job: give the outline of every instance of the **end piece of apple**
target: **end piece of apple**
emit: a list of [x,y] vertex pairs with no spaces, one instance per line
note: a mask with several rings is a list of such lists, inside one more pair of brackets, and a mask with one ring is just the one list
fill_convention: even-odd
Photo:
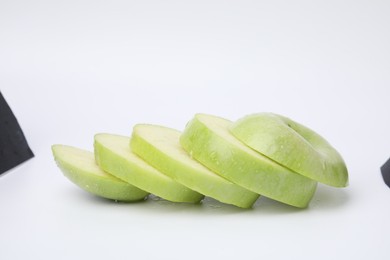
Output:
[[172,179],[151,166],[134,153],[132,151],[129,146],[130,138],[124,136],[109,134],[96,134],[94,139],[95,155],[96,161],[101,168],[107,172],[137,187],[169,201],[176,202],[198,203],[205,197],[201,194],[192,190]]
[[317,182],[298,174],[260,154],[244,144],[232,135],[229,130],[232,124],[231,121],[216,116],[201,114],[197,114],[187,125],[180,138],[180,142],[183,148],[194,158],[213,171],[235,183],[236,183],[254,192],[284,203],[301,208],[307,207],[316,189]]
[[304,176],[325,184],[336,187],[345,187],[348,183],[348,172],[345,164],[339,153],[322,137],[312,130],[286,117],[277,114],[269,113],[259,113],[246,116],[240,119],[231,125],[230,130],[234,136],[253,149],[286,167]]
[[250,208],[257,199],[259,195],[240,186],[231,182],[215,173],[193,159],[181,146],[179,141],[181,132],[170,128],[154,125],[139,124],[134,127],[130,144],[133,151],[153,166],[180,183],[198,192],[222,202],[244,208]]
[[105,172],[99,168],[95,161],[93,153],[88,151],[73,147],[64,145],[53,145],[52,150],[56,163],[66,177],[72,182],[84,190],[100,197],[120,201],[128,202],[144,200],[148,195],[148,193],[113,176]]

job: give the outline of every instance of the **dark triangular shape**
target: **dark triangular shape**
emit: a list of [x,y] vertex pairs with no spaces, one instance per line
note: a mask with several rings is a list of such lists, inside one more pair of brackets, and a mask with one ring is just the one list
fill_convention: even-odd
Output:
[[33,153],[29,147],[22,131],[18,123],[16,118],[8,105],[6,101],[0,91],[0,174],[1,174],[25,161],[33,157]]
[[385,164],[381,167],[382,176],[384,180],[384,181],[387,185],[388,186],[390,187],[390,157]]

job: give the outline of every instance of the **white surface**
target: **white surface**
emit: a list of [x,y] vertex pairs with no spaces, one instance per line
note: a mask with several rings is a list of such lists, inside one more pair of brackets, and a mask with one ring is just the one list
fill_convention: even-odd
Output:
[[[15,1],[2,1],[0,7],[0,88],[21,124],[36,157],[0,177],[0,259],[281,259],[388,259],[390,239],[390,192],[381,179],[379,168],[390,155],[390,15],[390,3],[385,1],[191,1]],[[117,204],[98,199],[78,189],[61,174],[52,159],[50,144],[59,143],[91,149],[93,135],[98,132],[129,134],[134,123],[154,123],[181,129],[196,111],[214,114],[235,120],[247,113],[270,111],[286,115],[314,129],[330,141],[342,153],[350,172],[350,186],[345,189],[336,189],[321,185],[308,210],[298,210],[264,198],[259,200],[253,210],[241,210],[209,200],[199,206],[173,204],[155,200],[134,204]]]

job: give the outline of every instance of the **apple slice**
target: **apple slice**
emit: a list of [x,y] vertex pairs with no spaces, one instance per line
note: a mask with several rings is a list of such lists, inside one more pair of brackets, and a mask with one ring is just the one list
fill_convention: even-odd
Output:
[[93,153],[88,151],[73,147],[64,145],[53,145],[52,150],[56,163],[66,177],[72,182],[84,190],[98,196],[109,199],[121,201],[137,201],[145,199],[148,193],[113,176],[105,172],[99,168],[95,161]]
[[238,184],[254,192],[293,206],[302,208],[307,207],[316,189],[317,182],[296,173],[284,167],[255,151],[244,144],[236,138],[230,133],[229,128],[233,123],[229,120],[205,114],[197,114],[187,125],[180,138],[180,142],[183,148],[197,160],[213,171]]
[[340,187],[345,187],[348,183],[348,174],[346,166],[340,154],[322,137],[310,129],[290,119],[283,116],[271,113],[259,113],[244,117],[235,122],[230,128],[231,133],[237,138],[250,147],[284,166],[302,175],[317,181],[331,186]]
[[211,197],[222,202],[244,208],[250,208],[257,199],[259,195],[227,180],[224,178],[214,173],[198,162],[192,159],[188,153],[182,148],[179,141],[181,133],[173,129],[160,126],[140,124],[134,127],[132,137],[130,143],[133,151],[153,166],[180,183],[207,196]]
[[155,169],[131,151],[129,146],[130,138],[123,136],[108,134],[96,134],[94,139],[95,155],[96,161],[101,168],[111,174],[129,183],[164,199],[174,202],[181,202],[198,203],[205,197],[203,195],[190,189]]

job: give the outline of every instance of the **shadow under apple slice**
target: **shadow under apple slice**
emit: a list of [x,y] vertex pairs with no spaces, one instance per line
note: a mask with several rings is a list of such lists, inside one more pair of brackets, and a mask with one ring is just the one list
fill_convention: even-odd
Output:
[[259,198],[251,209],[243,209],[227,204],[222,203],[212,198],[207,197],[200,203],[179,203],[171,202],[154,195],[149,195],[147,199],[133,202],[117,202],[107,199],[98,197],[80,190],[77,192],[72,189],[72,194],[79,199],[103,205],[110,205],[117,207],[123,207],[136,208],[139,210],[161,214],[191,214],[208,216],[211,215],[229,215],[233,214],[256,215],[279,215],[305,213],[323,211],[331,211],[343,207],[350,199],[348,192],[344,189],[333,188],[325,185],[319,184],[316,192],[308,208],[303,209],[294,207],[268,198],[263,196]]
[[309,209],[314,211],[323,210],[327,211],[336,209],[341,207],[345,205],[350,199],[349,193],[347,191],[348,188],[336,188],[325,185],[319,183],[315,194],[310,204]]

